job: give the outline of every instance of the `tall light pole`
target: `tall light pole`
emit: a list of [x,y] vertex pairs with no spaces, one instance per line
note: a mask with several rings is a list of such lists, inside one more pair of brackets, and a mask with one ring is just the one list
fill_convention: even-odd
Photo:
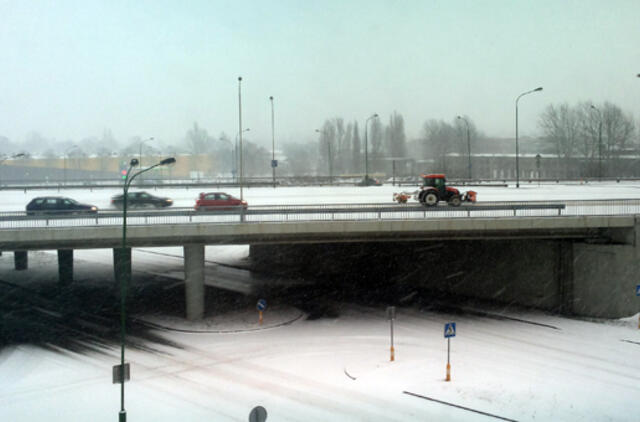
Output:
[[[230,140],[225,137],[221,137],[217,140],[227,142],[230,146],[231,161],[230,162],[232,178],[234,176],[235,172],[235,154],[234,145]],[[236,137],[236,141],[237,143],[237,139]]]
[[240,185],[240,199],[243,200],[243,156],[242,135],[243,131],[242,126],[242,118],[241,95],[241,86],[242,78],[240,75],[238,78],[238,95],[239,117],[239,128],[238,132],[239,138],[239,153],[240,173],[240,177],[239,181]]
[[330,140],[326,138],[326,132],[319,129],[314,130],[320,134],[324,135],[327,142],[328,165],[329,179],[329,183],[332,184],[332,161],[331,144]]
[[471,168],[472,170],[471,157],[470,136],[470,127],[468,122],[467,119],[461,116],[457,116],[457,118],[462,120],[465,122],[466,126],[467,135],[468,153],[468,178],[470,181],[472,177],[472,173]]
[[148,142],[154,140],[154,137],[149,137],[149,138],[142,140],[139,143],[139,156],[138,160],[140,168],[142,168],[142,145],[146,142]]
[[63,156],[63,185],[65,185],[66,187],[67,181],[67,166],[66,161],[69,151],[74,150],[72,149],[78,148],[78,146],[74,144],[65,150]]
[[[121,262],[119,275],[120,279],[120,300],[121,356],[120,367],[118,371],[121,387],[121,407],[119,413],[119,422],[126,422],[126,412],[124,404],[125,390],[125,350],[126,328],[126,296],[130,275],[128,268]],[[156,167],[175,163],[175,158],[171,157],[165,159],[158,163],[145,169],[139,171],[129,177],[133,168],[139,165],[139,161],[134,158],[130,161],[130,165],[127,172],[123,190],[123,215],[122,238],[122,253],[119,258],[124,259],[126,247],[127,211],[127,197],[129,188],[134,178]]]
[[602,115],[600,111],[593,103],[590,107],[598,113],[598,118],[599,122],[598,127],[598,172],[599,181],[603,180],[602,179]]
[[516,187],[519,188],[519,155],[518,132],[518,102],[522,96],[536,92],[544,90],[542,87],[538,87],[538,88],[525,92],[519,95],[516,100],[515,105],[515,109],[516,113],[515,122],[516,146]]
[[274,117],[274,109],[273,96],[269,97],[271,104],[271,111],[272,133],[272,158],[271,165],[273,173],[273,184],[274,190],[276,187],[276,172],[277,162],[275,159],[275,152]]
[[378,114],[375,113],[365,120],[365,126],[365,180],[364,178],[366,184],[368,184],[369,177],[368,176],[368,142],[367,129],[369,120],[373,119],[378,117]]
[[[234,157],[235,172],[234,172],[236,180],[237,182],[238,175],[237,177],[239,165],[238,146],[238,139],[241,133],[241,132],[236,133],[235,144],[235,159]],[[245,128],[242,132],[242,133],[250,131],[250,128]]]

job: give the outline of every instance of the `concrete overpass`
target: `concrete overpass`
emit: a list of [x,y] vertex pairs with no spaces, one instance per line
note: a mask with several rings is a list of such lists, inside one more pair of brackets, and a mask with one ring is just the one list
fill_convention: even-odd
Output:
[[[196,222],[129,225],[127,231],[127,248],[122,251],[122,228],[117,224],[52,227],[6,227],[0,230],[0,250],[15,251],[15,269],[27,269],[27,250],[58,249],[60,282],[70,282],[73,277],[73,250],[85,248],[113,248],[116,280],[123,271],[131,271],[131,247],[168,246],[184,246],[185,286],[188,319],[199,319],[204,313],[204,249],[207,244],[251,244],[251,255],[259,262],[272,264],[306,260],[344,244],[387,244],[386,257],[394,260],[392,250],[408,250],[416,246],[442,242],[452,245],[456,242],[485,242],[488,250],[501,250],[500,254],[490,254],[486,257],[500,263],[501,273],[487,267],[482,279],[493,278],[497,280],[489,291],[511,285],[509,300],[524,304],[590,316],[615,317],[631,314],[638,310],[638,305],[632,296],[640,269],[640,214],[614,215],[487,217],[459,218],[385,218],[380,214],[366,210],[371,216],[365,219],[360,215],[354,220],[326,220],[238,222]],[[532,293],[531,285],[550,283],[536,280],[535,273],[553,281],[553,288],[533,293],[544,296],[544,300],[523,300],[518,298]],[[499,248],[492,248],[487,242],[498,242]],[[527,254],[519,254],[518,249],[527,249]],[[395,206],[389,213],[399,212]],[[511,274],[506,280],[503,273]]]

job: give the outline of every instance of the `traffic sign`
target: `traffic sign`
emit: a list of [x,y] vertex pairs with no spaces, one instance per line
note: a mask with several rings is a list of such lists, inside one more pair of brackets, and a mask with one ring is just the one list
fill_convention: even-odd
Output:
[[456,335],[456,323],[454,322],[449,322],[451,323],[446,323],[444,329],[444,337],[446,338],[455,337]]
[[637,285],[636,288],[636,296],[640,296],[640,285]]
[[271,163],[271,167],[274,168],[278,167],[278,160],[272,160]]
[[256,306],[258,311],[263,311],[266,309],[267,305],[267,303],[265,299],[259,299]]

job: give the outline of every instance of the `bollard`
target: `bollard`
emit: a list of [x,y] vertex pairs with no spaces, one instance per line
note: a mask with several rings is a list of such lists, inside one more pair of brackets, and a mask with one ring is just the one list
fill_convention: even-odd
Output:
[[449,382],[450,380],[451,382],[450,371],[451,368],[449,363],[447,363],[446,372],[446,376],[445,381]]

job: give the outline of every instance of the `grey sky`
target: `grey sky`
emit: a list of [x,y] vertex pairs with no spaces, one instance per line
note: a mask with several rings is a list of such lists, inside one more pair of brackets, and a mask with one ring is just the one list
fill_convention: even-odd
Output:
[[170,143],[182,138],[194,121],[216,135],[223,130],[233,137],[238,130],[237,76],[243,76],[243,127],[250,127],[252,141],[271,140],[269,95],[275,96],[277,141],[315,140],[314,131],[327,118],[339,116],[362,123],[372,112],[378,112],[385,121],[395,109],[404,115],[408,137],[417,137],[426,118],[449,119],[466,113],[487,135],[514,136],[514,99],[523,92],[541,85],[545,90],[520,100],[520,133],[536,134],[538,114],[551,102],[612,101],[639,118],[640,109],[640,21],[640,1],[620,1],[298,1],[0,1],[0,134],[21,142],[30,130],[59,140],[98,136],[108,127],[120,141],[133,136],[152,136]]

